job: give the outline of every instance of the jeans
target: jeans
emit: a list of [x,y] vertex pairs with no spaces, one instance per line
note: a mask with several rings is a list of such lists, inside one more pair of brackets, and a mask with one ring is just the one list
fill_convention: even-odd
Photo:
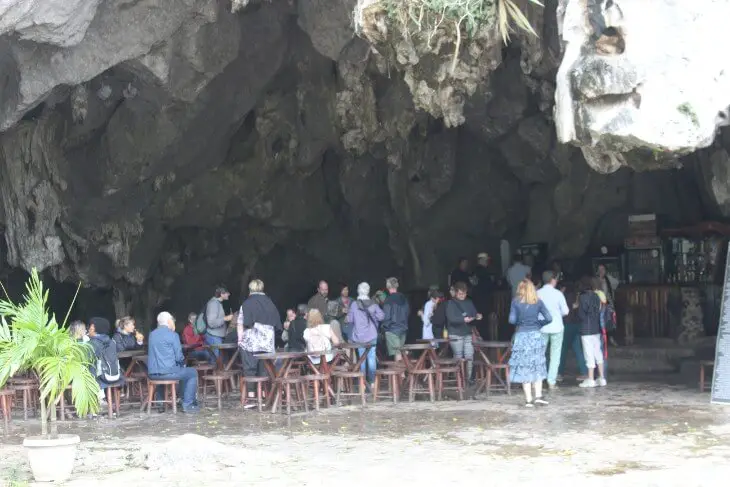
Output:
[[[208,345],[219,345],[223,343],[223,337],[219,337],[211,335],[206,332],[205,339],[205,343]],[[217,361],[220,352],[220,349],[212,349],[212,353]],[[214,360],[213,363],[216,361]]]
[[206,350],[194,350],[189,353],[188,357],[200,361],[204,361],[214,365],[216,361],[215,357],[210,351]]
[[[179,367],[176,371],[165,374],[150,374],[149,378],[153,380],[179,380],[182,391],[182,404],[183,410],[190,408],[196,403],[196,395],[198,384],[198,377],[196,369],[185,367]],[[156,390],[155,395],[158,400],[162,398],[164,391],[164,386],[159,386]]]
[[[376,351],[377,339],[368,343],[373,346],[367,351],[367,355],[366,360],[362,362],[361,367],[361,373],[366,374],[367,382],[369,383],[373,383],[375,378],[375,373],[377,365],[377,358]],[[366,348],[358,348],[358,357],[362,357],[365,352]]]
[[467,381],[471,380],[473,367],[473,361],[474,351],[471,333],[469,336],[454,336],[450,335],[449,338],[453,340],[450,344],[455,359],[467,359],[467,374],[465,378]]
[[563,351],[561,358],[559,370],[561,376],[564,372],[568,348],[572,347],[576,359],[579,375],[583,376],[587,376],[587,369],[583,355],[583,351],[580,339],[580,328],[578,324],[571,323],[573,324],[566,323],[564,332]]
[[547,333],[543,334],[546,346],[549,351],[549,364],[547,378],[548,384],[555,385],[557,380],[558,372],[561,362],[563,346],[564,331],[556,333]]

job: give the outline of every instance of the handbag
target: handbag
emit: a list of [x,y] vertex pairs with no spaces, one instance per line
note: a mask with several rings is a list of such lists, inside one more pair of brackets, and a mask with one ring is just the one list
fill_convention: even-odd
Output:
[[259,323],[255,323],[252,328],[245,329],[243,333],[243,339],[240,345],[245,351],[252,352],[261,352],[272,353],[275,351],[274,342],[274,326]]

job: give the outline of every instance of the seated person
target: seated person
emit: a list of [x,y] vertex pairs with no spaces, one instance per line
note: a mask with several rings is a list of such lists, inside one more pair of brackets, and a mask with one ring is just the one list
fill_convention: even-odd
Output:
[[204,336],[196,334],[194,330],[194,324],[197,318],[197,313],[190,313],[188,316],[188,321],[185,326],[182,333],[182,344],[192,347],[186,357],[203,362],[207,362],[214,365],[216,361],[215,357],[209,350],[205,349],[205,343]]
[[[338,346],[341,342],[329,324],[325,324],[322,316],[319,310],[315,309],[310,309],[307,315],[307,327],[304,331],[303,336],[307,348],[306,352],[327,352],[331,351],[333,345]],[[315,364],[320,364],[320,355],[310,355],[310,360]],[[331,353],[327,353],[326,358],[327,362],[332,361],[335,355]]]
[[307,327],[307,320],[308,306],[305,304],[298,304],[296,313],[292,312],[293,317],[289,316],[285,325],[288,336],[288,351],[298,352],[302,352],[306,350],[306,343],[304,339],[304,332]]
[[136,330],[136,323],[134,319],[128,315],[118,320],[119,326],[118,331],[114,334],[113,339],[116,344],[117,350],[119,352],[133,350],[142,349],[144,344],[144,336]]
[[81,343],[87,343],[90,339],[88,335],[87,327],[83,322],[79,320],[74,320],[70,325],[68,331],[70,336],[78,342]]
[[[150,335],[148,343],[148,375],[151,380],[179,380],[182,393],[182,408],[184,413],[198,413],[199,409],[196,399],[196,395],[198,384],[198,377],[195,369],[186,367],[179,337],[175,331],[175,322],[171,314],[167,312],[161,312],[157,317],[157,328]],[[159,387],[156,392],[156,397],[161,398],[163,393],[163,388]]]
[[107,319],[99,317],[90,318],[88,333],[89,341],[94,353],[94,359],[91,366],[91,372],[96,378],[100,388],[99,395],[100,402],[106,405],[104,399],[104,390],[111,385],[124,385],[124,375],[117,357],[117,350],[115,342],[109,336],[111,325]]

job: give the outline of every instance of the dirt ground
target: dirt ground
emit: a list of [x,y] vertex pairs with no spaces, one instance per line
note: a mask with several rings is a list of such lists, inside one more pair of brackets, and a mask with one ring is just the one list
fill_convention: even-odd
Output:
[[[700,486],[725,485],[730,477],[730,408],[710,405],[708,395],[681,387],[655,383],[613,383],[604,389],[584,390],[566,385],[550,397],[551,405],[531,411],[522,407],[521,395],[498,395],[474,401],[408,404],[337,408],[316,414],[287,417],[241,410],[231,401],[221,413],[208,409],[197,416],[162,414],[143,415],[130,411],[119,420],[67,421],[61,431],[78,433],[82,439],[73,478],[67,486],[126,486],[157,486],[226,485],[327,486],[365,483],[380,485],[464,485],[479,481],[511,486],[558,485],[604,486]],[[21,444],[23,436],[37,431],[38,424],[16,421],[9,434],[0,438],[0,479],[15,487],[33,485]]]

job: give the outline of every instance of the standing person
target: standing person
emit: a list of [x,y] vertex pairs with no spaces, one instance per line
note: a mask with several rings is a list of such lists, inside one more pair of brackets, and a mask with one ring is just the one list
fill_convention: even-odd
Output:
[[[157,317],[157,328],[149,335],[148,358],[148,377],[153,380],[179,380],[182,391],[182,406],[183,412],[193,414],[199,412],[196,397],[198,378],[196,369],[186,367],[179,336],[175,331],[175,320],[169,312],[160,312]],[[163,393],[161,385],[156,392],[156,397],[161,398]]]
[[557,387],[557,379],[562,353],[564,333],[564,328],[563,317],[568,315],[570,311],[565,298],[562,292],[556,288],[557,284],[557,276],[554,271],[545,271],[543,274],[543,287],[537,291],[537,296],[544,304],[552,316],[552,321],[541,329],[547,346],[549,351],[549,365],[547,377],[548,386],[551,390]]
[[[306,346],[307,352],[327,352],[324,357],[328,363],[332,361],[334,356],[331,352],[333,345],[337,346],[341,343],[339,339],[332,329],[331,325],[326,324],[318,309],[314,309],[309,311],[307,318],[307,327],[304,331],[303,336]],[[310,359],[314,365],[320,364],[321,359],[320,355],[310,355]]]
[[567,283],[562,289],[570,308],[570,313],[563,319],[565,329],[564,334],[563,349],[559,371],[558,381],[561,381],[565,371],[565,361],[567,357],[568,348],[572,348],[578,369],[577,381],[583,381],[587,376],[587,370],[580,337],[580,322],[578,318],[577,307],[578,296],[576,283]]
[[[608,303],[615,307],[615,299],[614,295],[615,291],[619,285],[619,281],[614,277],[607,274],[607,270],[605,264],[599,264],[597,268],[597,275],[600,285],[596,289],[602,291],[605,296]],[[612,346],[619,346],[615,339],[615,330],[611,330],[611,332],[606,334]]]
[[215,364],[215,357],[208,350],[204,348],[204,337],[195,333],[193,324],[197,318],[197,313],[189,313],[187,322],[182,333],[182,344],[193,347],[188,353],[188,357],[197,360],[210,363],[211,364]]
[[[205,308],[205,316],[206,324],[205,343],[208,345],[218,345],[222,344],[227,331],[226,323],[231,321],[233,315],[226,315],[222,303],[230,298],[230,294],[225,287],[221,286],[215,289],[214,297],[209,300]],[[217,360],[220,353],[220,349],[213,349],[213,354]]]
[[469,285],[471,278],[469,271],[469,263],[468,259],[464,257],[459,257],[456,269],[453,270],[449,276],[449,286],[452,286],[459,282],[462,282]]
[[[603,354],[601,348],[601,328],[600,319],[601,303],[590,276],[586,276],[581,280],[580,291],[578,298],[578,316],[580,324],[581,341],[588,374],[588,378],[578,385],[583,388],[591,388],[598,386],[606,386],[606,381],[603,374]],[[598,367],[598,381],[595,380],[595,371]]]
[[[443,295],[435,309],[431,318],[431,322],[433,329],[434,336],[437,338],[446,338],[445,333],[447,329],[447,321],[446,312],[447,300]],[[456,292],[454,286],[450,286],[449,291],[449,299],[454,299]]]
[[114,334],[113,339],[117,348],[117,352],[121,352],[131,350],[135,350],[143,348],[144,342],[144,336],[135,329],[135,321],[131,316],[126,316],[118,319],[118,331]]
[[454,357],[458,359],[466,359],[467,363],[466,380],[470,382],[473,368],[473,357],[474,353],[472,329],[475,324],[474,321],[482,319],[482,315],[478,313],[474,305],[471,300],[467,298],[467,286],[464,282],[459,282],[454,286],[455,292],[455,297],[446,303],[446,316],[448,331],[448,337],[452,340],[450,344]]
[[[511,354],[509,361],[511,382],[522,384],[525,397],[525,407],[533,407],[537,405],[544,406],[549,403],[543,398],[542,391],[543,381],[547,375],[545,351],[545,342],[540,329],[552,321],[552,316],[545,305],[538,297],[533,283],[527,278],[518,284],[516,295],[511,304],[509,318],[509,323],[516,326]],[[535,395],[533,400],[532,390],[534,386]]]
[[[486,317],[490,317],[491,299],[496,286],[496,280],[494,275],[490,272],[489,267],[491,260],[488,253],[483,252],[478,254],[477,259],[477,265],[474,271],[473,280],[475,284],[472,291],[472,297],[478,312]],[[481,328],[479,331],[482,336],[487,336],[487,331],[488,319],[481,320],[477,325]]]
[[337,300],[331,300],[327,302],[327,314],[323,318],[325,322],[329,324],[333,332],[337,337],[340,343],[344,342],[341,329],[341,323],[337,317],[339,314],[339,304]]
[[432,318],[440,300],[442,299],[443,295],[439,290],[429,290],[428,299],[424,305],[422,316],[422,339],[427,339],[431,340],[435,338],[433,329],[433,325],[431,321]]
[[513,297],[516,295],[517,289],[521,282],[525,279],[531,279],[531,267],[522,262],[522,257],[518,254],[513,255],[513,262],[506,272],[506,278],[511,287]]
[[[384,313],[378,304],[370,299],[370,287],[368,283],[362,281],[357,288],[357,300],[351,303],[347,319],[349,322],[353,323],[352,336],[352,341],[356,343],[362,343],[371,345],[368,351],[366,359],[361,366],[361,370],[366,376],[368,384],[373,384],[375,377],[375,373],[377,365],[377,356],[376,351],[378,328],[380,323],[384,318]],[[361,357],[365,353],[366,348],[358,348],[358,356]]]
[[310,310],[315,309],[319,310],[320,314],[324,317],[328,314],[328,298],[329,292],[328,283],[323,280],[318,283],[317,293],[311,297],[307,304]]
[[340,292],[340,295],[337,300],[338,310],[336,319],[340,322],[342,337],[345,341],[349,341],[352,333],[352,323],[347,321],[347,317],[349,312],[352,301],[349,295],[349,286],[343,285]]
[[[264,292],[264,284],[261,280],[255,279],[249,283],[249,295],[240,308],[238,319],[238,327],[239,345],[241,352],[244,377],[261,377],[266,375],[262,362],[253,355],[257,353],[271,353],[275,351],[275,332],[283,330],[279,313],[273,302]],[[255,383],[248,383],[248,397],[253,399]]]
[[385,337],[388,355],[394,357],[396,362],[401,360],[400,349],[405,343],[408,327],[408,322],[410,311],[407,297],[398,291],[399,283],[398,278],[392,277],[386,280],[386,287],[389,293],[383,305],[383,309],[384,317],[381,325],[385,333]]

